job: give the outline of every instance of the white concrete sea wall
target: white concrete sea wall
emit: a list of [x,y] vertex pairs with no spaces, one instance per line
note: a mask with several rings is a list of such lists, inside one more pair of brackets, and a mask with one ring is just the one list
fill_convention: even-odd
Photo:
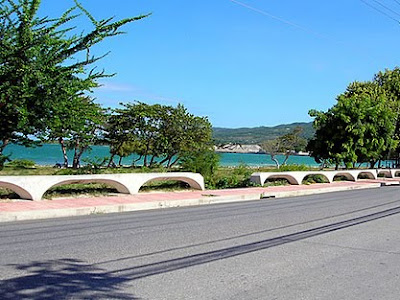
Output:
[[4,187],[13,191],[23,199],[38,201],[42,199],[44,193],[53,187],[66,184],[87,183],[104,183],[114,187],[121,193],[128,194],[137,194],[142,186],[147,183],[153,181],[157,181],[172,180],[185,182],[195,189],[204,190],[204,179],[201,174],[185,172],[173,172],[169,173],[137,173],[115,174],[74,175],[38,176],[0,176],[0,187]]
[[346,177],[347,180],[354,181],[358,181],[360,178],[377,179],[380,174],[384,175],[385,177],[394,178],[400,175],[400,169],[363,169],[361,170],[348,170],[326,171],[299,171],[277,172],[263,172],[253,173],[251,176],[251,181],[258,184],[263,185],[269,179],[285,179],[291,184],[296,185],[300,185],[304,179],[308,176],[313,175],[320,175],[325,177],[329,183],[333,182],[335,177],[342,176]]

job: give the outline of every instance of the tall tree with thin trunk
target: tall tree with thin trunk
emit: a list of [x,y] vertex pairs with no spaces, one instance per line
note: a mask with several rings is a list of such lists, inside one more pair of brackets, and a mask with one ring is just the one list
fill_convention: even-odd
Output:
[[[75,6],[68,10],[58,18],[38,17],[37,13],[41,3],[41,0],[0,0],[0,133],[0,158],[6,146],[10,143],[15,143],[30,146],[37,142],[31,137],[38,134],[45,136],[50,129],[48,125],[56,113],[60,111],[60,102],[67,102],[98,86],[97,79],[106,76],[102,71],[95,71],[94,64],[104,56],[93,56],[89,55],[91,48],[105,39],[122,33],[119,29],[126,24],[146,17],[145,15],[116,21],[112,18],[97,20],[75,0]],[[73,33],[74,29],[73,23],[78,16],[77,11],[82,12],[92,22],[93,29],[88,32]],[[59,109],[53,109],[57,104]]]

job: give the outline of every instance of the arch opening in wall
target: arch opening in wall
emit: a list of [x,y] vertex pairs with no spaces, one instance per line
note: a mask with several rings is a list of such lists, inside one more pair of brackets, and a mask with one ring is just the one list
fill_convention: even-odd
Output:
[[375,177],[373,173],[369,171],[363,171],[358,174],[357,179],[370,179],[375,180]]
[[394,177],[400,177],[400,171],[395,171],[394,173]]
[[147,181],[140,186],[139,192],[160,191],[183,190],[189,190],[193,189],[198,190],[203,190],[200,184],[194,180],[189,178],[155,178]]
[[79,180],[73,179],[75,180],[66,180],[58,183],[48,188],[42,197],[45,198],[51,198],[72,196],[89,195],[95,196],[108,195],[112,195],[118,193],[129,194],[129,190],[122,184],[118,182],[113,180],[103,179],[89,179]]
[[323,183],[330,183],[330,182],[326,175],[319,173],[313,173],[305,176],[302,181],[302,184],[306,184]]
[[11,199],[9,200],[18,199],[23,199],[32,200],[32,196],[29,192],[17,185],[8,182],[4,182],[0,181],[0,199]]
[[377,176],[381,178],[391,178],[392,176],[391,171],[389,170],[380,170],[379,169],[378,174]]
[[356,180],[352,174],[345,172],[341,172],[334,175],[336,176],[333,177],[333,181],[356,181]]
[[268,176],[264,183],[264,185],[299,185],[300,183],[292,176],[288,174],[279,174]]

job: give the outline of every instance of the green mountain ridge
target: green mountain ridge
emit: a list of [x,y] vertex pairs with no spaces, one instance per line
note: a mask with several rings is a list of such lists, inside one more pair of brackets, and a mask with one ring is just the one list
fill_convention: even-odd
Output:
[[298,122],[294,123],[288,124],[283,124],[271,127],[262,126],[258,127],[250,128],[229,128],[213,127],[213,137],[216,144],[226,144],[230,143],[245,144],[258,144],[264,141],[274,139],[287,133],[291,131],[298,126],[302,127],[303,129],[301,136],[309,140],[314,134],[314,129],[312,126],[312,122]]

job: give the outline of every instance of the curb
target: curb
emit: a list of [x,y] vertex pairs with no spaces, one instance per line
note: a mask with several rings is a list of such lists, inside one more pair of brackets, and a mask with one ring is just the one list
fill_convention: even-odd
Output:
[[247,193],[236,195],[221,196],[215,195],[204,195],[200,198],[187,199],[181,200],[165,200],[146,202],[111,205],[103,205],[88,207],[39,210],[12,212],[0,212],[0,222],[8,222],[45,219],[79,216],[83,216],[99,214],[128,212],[179,207],[184,207],[204,205],[230,203],[250,201],[261,200],[266,200],[270,198],[278,198],[302,196],[335,192],[355,190],[377,188],[381,187],[381,183],[371,183],[369,184],[359,185],[316,189],[292,191],[270,192],[264,192],[260,194],[259,192]]

